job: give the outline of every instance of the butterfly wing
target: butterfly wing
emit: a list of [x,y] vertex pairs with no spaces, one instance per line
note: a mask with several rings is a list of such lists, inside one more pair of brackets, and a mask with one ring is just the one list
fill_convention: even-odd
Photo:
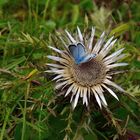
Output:
[[78,50],[77,52],[77,46],[72,44],[73,45],[69,45],[69,50],[73,58],[76,59],[78,56],[78,52],[77,54]]
[[95,57],[97,55],[93,54],[87,54],[85,49],[83,45],[80,43],[79,43],[76,45],[71,44],[73,45],[69,45],[69,50],[74,59],[77,65],[78,64],[83,63],[88,61]]
[[80,43],[77,44],[78,52],[78,57],[79,59],[86,55],[86,51],[84,46]]
[[76,64],[79,64],[82,58],[86,53],[86,52],[83,45],[80,43],[76,44],[78,45],[69,45],[69,50],[71,54],[75,60]]

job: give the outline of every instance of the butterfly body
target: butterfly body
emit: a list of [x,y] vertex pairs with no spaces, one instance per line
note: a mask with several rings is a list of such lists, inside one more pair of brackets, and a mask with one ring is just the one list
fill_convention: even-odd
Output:
[[76,64],[79,64],[87,62],[96,56],[95,54],[88,54],[85,49],[83,45],[81,43],[77,43],[75,46],[75,44],[69,45],[69,50],[71,54],[74,59]]

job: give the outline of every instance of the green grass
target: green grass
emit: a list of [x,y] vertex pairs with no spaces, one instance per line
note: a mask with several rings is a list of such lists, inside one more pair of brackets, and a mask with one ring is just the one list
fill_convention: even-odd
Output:
[[[121,4],[114,0],[107,2],[107,0],[97,1],[85,0],[81,1],[75,0],[59,0],[61,1],[53,0],[0,0],[0,140],[33,140],[63,140],[61,139],[70,140],[108,140],[117,137],[127,140],[130,135],[133,137],[140,137],[140,83],[140,13],[140,2],[137,0],[122,1]],[[54,89],[54,84],[51,80],[53,76],[43,72],[48,68],[45,64],[48,62],[47,55],[52,53],[47,46],[55,44],[56,35],[58,31],[63,33],[66,28],[74,32],[77,26],[79,26],[83,32],[84,29],[89,29],[93,26],[96,26],[96,36],[99,37],[102,32],[105,31],[118,38],[117,49],[123,47],[125,48],[125,53],[127,54],[123,61],[128,62],[129,64],[122,73],[115,75],[114,80],[123,87],[126,91],[130,93],[133,97],[115,91],[120,99],[119,103],[109,95],[106,96],[109,106],[108,110],[101,110],[95,105],[88,110],[80,102],[73,112],[69,103],[69,99],[61,97],[56,97]]]

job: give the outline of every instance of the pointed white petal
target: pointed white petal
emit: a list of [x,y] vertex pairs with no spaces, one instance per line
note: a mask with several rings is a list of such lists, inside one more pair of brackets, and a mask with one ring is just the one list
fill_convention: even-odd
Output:
[[92,27],[91,37],[90,37],[89,41],[89,45],[88,46],[91,51],[92,49],[93,41],[95,33],[95,28]]
[[73,88],[73,83],[68,89],[65,95],[65,97],[71,92]]
[[71,96],[70,103],[72,103],[73,99],[73,98],[76,93],[73,92]]
[[103,53],[108,46],[111,42],[113,40],[114,36],[112,36],[106,43],[100,52],[101,53]]
[[69,79],[67,79],[67,83],[62,87],[62,90],[67,86],[73,83],[74,82]]
[[45,72],[49,73],[53,73],[55,72],[51,70],[47,70]]
[[106,55],[107,55],[114,45],[117,40],[116,38],[115,40],[114,40],[102,51],[100,53],[103,59]]
[[50,69],[52,70],[46,70],[45,72],[51,73],[62,74],[64,73],[64,70]]
[[109,93],[119,101],[119,100],[116,94],[109,88],[103,84],[102,85],[103,87],[108,90]]
[[64,76],[60,75],[57,75],[54,79],[53,77],[53,81],[58,79]]
[[51,70],[55,72],[54,73],[62,74],[66,71],[63,69],[59,69],[50,67]]
[[66,29],[65,31],[71,42],[75,44],[76,42],[76,41]]
[[63,78],[58,78],[60,79],[56,80],[56,82],[65,81],[63,80],[68,81],[68,84],[70,82],[69,77],[61,77]]
[[84,88],[83,91],[83,104],[87,102],[87,88]]
[[125,57],[126,55],[127,54],[122,54],[120,55],[113,59],[115,59],[115,61],[116,61],[121,59]]
[[108,40],[104,46],[103,50],[104,48],[105,50],[112,41],[114,37],[113,35],[112,37],[108,39]]
[[95,96],[97,102],[100,108],[102,108],[101,102],[99,96],[98,95],[92,87],[92,90]]
[[64,81],[64,82],[56,84],[55,88],[58,89],[64,85],[67,84],[67,81]]
[[112,63],[125,57],[125,54],[122,54],[117,57],[111,58],[105,61],[104,63],[107,65]]
[[103,56],[106,56],[110,50],[111,50],[115,43],[116,43],[117,39],[116,39],[112,41],[104,51]]
[[60,82],[64,80],[64,78],[59,78],[61,79],[57,79],[56,82]]
[[64,52],[60,50],[51,46],[48,46],[49,48],[57,52],[57,53],[61,53],[60,54]]
[[78,102],[79,97],[80,93],[79,92],[79,88],[78,90],[75,97],[73,104],[73,110],[75,108]]
[[104,40],[105,32],[103,32],[100,38],[95,45],[92,52],[97,54],[101,48],[103,44],[105,39]]
[[64,68],[64,66],[56,64],[48,63],[45,65],[51,66],[57,68]]
[[114,63],[116,64],[112,64],[107,66],[106,67],[110,69],[121,66],[127,66],[129,64],[127,63]]
[[74,84],[72,91],[73,92],[72,95],[70,102],[74,101],[73,100],[74,95],[77,93],[78,87],[75,85]]
[[60,57],[59,57],[48,55],[47,57],[52,60],[57,61],[61,63],[68,64],[69,62],[69,61]]
[[103,93],[101,92],[102,93],[98,94],[105,106],[107,106],[107,103]]
[[119,50],[110,55],[105,58],[104,57],[104,61],[105,61],[111,58],[118,56],[120,53],[121,55],[121,52],[125,49],[123,48]]
[[77,25],[78,36],[80,40],[80,42],[84,43],[83,42],[83,37],[81,32],[78,26]]
[[88,89],[88,97],[90,101],[90,99],[91,91],[89,87]]
[[87,97],[86,95],[86,106],[88,106],[88,102]]
[[115,83],[107,79],[105,79],[104,82],[105,84],[110,85],[114,87],[120,91],[123,92],[125,92],[124,89],[123,89]]
[[46,57],[55,61],[62,61],[63,59],[59,57],[49,55]]
[[108,75],[106,75],[107,80],[108,79],[112,79],[112,76]]
[[83,87],[80,87],[80,96],[82,99],[83,95],[83,91],[84,91]]
[[102,92],[103,89],[101,87],[97,86],[95,88],[96,92],[99,96],[104,104],[107,106],[107,103],[103,94],[103,90]]

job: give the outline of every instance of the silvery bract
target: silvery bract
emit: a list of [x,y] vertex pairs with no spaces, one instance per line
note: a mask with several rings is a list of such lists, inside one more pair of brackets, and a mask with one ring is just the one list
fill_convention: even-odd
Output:
[[[110,50],[112,49],[114,45],[117,40],[112,37],[106,41],[105,40],[105,32],[102,33],[99,39],[93,47],[93,42],[95,31],[93,27],[91,33],[91,34],[88,40],[84,38],[88,38],[83,36],[79,28],[77,26],[77,34],[75,35],[75,39],[66,29],[66,33],[67,37],[65,38],[60,37],[61,40],[65,49],[61,50],[55,47],[49,46],[50,48],[58,54],[57,56],[53,56],[49,55],[48,58],[54,60],[54,63],[49,63],[46,65],[50,66],[50,70],[47,70],[47,72],[55,73],[56,77],[52,80],[56,80],[56,89],[60,89],[64,91],[64,95],[66,96],[70,96],[70,101],[72,104],[73,109],[75,108],[77,104],[80,97],[82,98],[83,102],[87,107],[91,101],[91,96],[95,96],[95,98],[100,108],[102,108],[102,106],[107,106],[107,103],[103,93],[104,93],[105,90],[118,100],[119,100],[115,93],[114,92],[111,88],[111,86],[115,87],[117,89],[122,92],[125,92],[122,88],[112,81],[112,75],[109,74],[112,69],[121,66],[125,66],[128,64],[126,63],[115,63],[126,55],[122,54],[121,54],[124,49],[125,48],[122,48],[115,52],[111,54],[109,54]],[[67,41],[63,41],[66,40],[67,38]]]

